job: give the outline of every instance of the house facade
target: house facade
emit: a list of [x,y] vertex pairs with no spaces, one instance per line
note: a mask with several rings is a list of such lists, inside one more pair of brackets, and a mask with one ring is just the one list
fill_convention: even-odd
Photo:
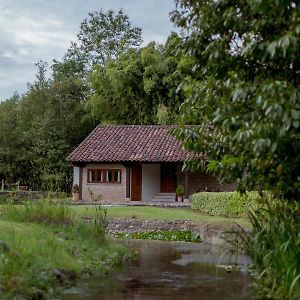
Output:
[[183,162],[190,156],[189,152],[183,149],[180,142],[170,132],[172,126],[153,125],[149,126],[135,125],[111,125],[103,126],[99,125],[68,157],[74,168],[73,184],[78,184],[80,192],[80,201],[92,201],[101,195],[102,200],[113,201],[136,201],[175,200],[175,190],[178,185],[184,185],[185,196],[186,200],[194,193],[200,191],[227,191],[235,189],[233,185],[222,185],[211,175],[201,172],[182,171]]

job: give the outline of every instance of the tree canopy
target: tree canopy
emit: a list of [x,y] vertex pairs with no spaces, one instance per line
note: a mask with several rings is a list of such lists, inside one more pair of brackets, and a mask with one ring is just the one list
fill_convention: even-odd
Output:
[[85,74],[96,64],[100,65],[104,65],[108,60],[117,58],[122,53],[131,48],[138,48],[142,42],[141,29],[132,25],[128,16],[120,9],[116,14],[112,9],[105,12],[101,8],[101,10],[90,13],[88,17],[80,24],[80,29],[77,35],[77,41],[72,43],[64,57],[62,62],[56,61],[53,67],[57,74],[62,73],[66,75],[75,74],[83,76]]
[[26,93],[20,97],[14,96],[0,104],[0,176],[8,181],[15,181],[20,180],[22,184],[28,184],[32,188],[49,190],[54,189],[68,190],[70,183],[70,167],[66,159],[67,154],[89,133],[93,126],[85,116],[85,88],[81,81],[75,78],[66,78],[59,81],[45,78],[46,64],[38,63],[37,81],[30,85]]
[[90,76],[90,82],[93,93],[92,93],[88,104],[94,117],[100,122],[109,122],[123,124],[143,124],[170,123],[174,122],[180,105],[183,101],[183,97],[181,93],[176,92],[177,87],[183,78],[183,75],[180,69],[180,60],[169,53],[169,44],[179,38],[175,34],[170,37],[165,46],[157,45],[153,42],[142,48],[138,49],[131,49],[127,52],[121,53],[117,59],[109,61],[105,66],[100,65],[96,65]]
[[122,10],[116,13],[112,11],[105,12],[101,10],[90,14],[81,24],[77,42],[72,44],[61,61],[55,61],[50,67],[52,72],[47,79],[48,66],[41,61],[36,64],[37,68],[36,81],[28,85],[27,91],[21,96],[16,95],[0,104],[0,179],[27,184],[32,188],[50,190],[56,189],[67,190],[71,188],[71,167],[66,160],[67,155],[78,145],[98,123],[136,124],[166,124],[175,122],[180,104],[183,102],[183,94],[175,92],[183,77],[182,71],[184,67],[183,61],[171,52],[180,39],[176,34],[171,35],[165,45],[158,45],[153,42],[141,48],[141,29],[132,26],[128,16]]
[[[181,110],[183,124],[200,124],[200,126],[183,129],[178,133],[187,148],[205,154],[209,161],[208,169],[216,174],[224,181],[237,181],[241,190],[249,189],[270,190],[278,197],[289,199],[300,199],[300,179],[299,175],[300,155],[300,10],[298,2],[285,0],[275,1],[205,1],[177,0],[177,9],[172,12],[172,19],[183,31],[184,37],[178,50],[193,61],[190,77],[186,78],[183,86],[187,99]],[[195,167],[199,163],[195,161],[190,164]]]

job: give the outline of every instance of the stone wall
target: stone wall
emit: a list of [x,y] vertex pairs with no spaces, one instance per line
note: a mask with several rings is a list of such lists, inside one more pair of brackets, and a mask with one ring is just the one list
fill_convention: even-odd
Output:
[[[87,164],[82,171],[82,201],[93,201],[91,195],[91,191],[96,198],[100,195],[102,195],[102,200],[107,200],[126,201],[126,168],[121,164]],[[121,183],[88,183],[88,169],[121,169]]]

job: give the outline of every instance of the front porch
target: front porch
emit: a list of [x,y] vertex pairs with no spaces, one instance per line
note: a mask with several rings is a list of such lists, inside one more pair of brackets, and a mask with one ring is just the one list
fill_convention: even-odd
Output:
[[184,198],[189,199],[189,191],[188,172],[181,172],[182,164],[176,163],[146,163],[144,164],[135,164],[130,167],[129,176],[129,184],[127,184],[127,197],[132,201],[155,202],[175,202],[176,196],[175,192],[178,185],[180,184],[184,186],[185,193]]

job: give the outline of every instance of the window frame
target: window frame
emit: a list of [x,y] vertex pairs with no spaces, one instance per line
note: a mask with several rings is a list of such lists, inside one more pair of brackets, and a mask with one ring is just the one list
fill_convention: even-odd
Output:
[[[94,184],[121,184],[122,182],[122,170],[120,169],[116,169],[106,168],[104,169],[87,169],[87,183]],[[96,180],[95,181],[91,181],[90,171],[91,172],[96,172],[95,175]],[[120,181],[115,181],[115,173],[117,173],[120,172]],[[110,181],[106,180],[108,179],[108,173],[109,171],[112,172],[112,180]],[[100,178],[100,181],[97,179]],[[101,182],[101,178],[103,179]],[[102,173],[102,174],[100,173],[101,171]]]

